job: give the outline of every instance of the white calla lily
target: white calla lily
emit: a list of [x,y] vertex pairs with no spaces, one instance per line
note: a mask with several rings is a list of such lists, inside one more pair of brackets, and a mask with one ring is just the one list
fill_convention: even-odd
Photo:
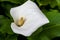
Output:
[[26,2],[22,5],[17,7],[11,8],[10,12],[12,17],[13,17],[14,21],[15,22],[11,23],[11,27],[14,33],[21,34],[25,36],[29,36],[40,27],[45,24],[50,22],[49,21],[47,18],[41,11],[34,2],[30,1],[28,1]]

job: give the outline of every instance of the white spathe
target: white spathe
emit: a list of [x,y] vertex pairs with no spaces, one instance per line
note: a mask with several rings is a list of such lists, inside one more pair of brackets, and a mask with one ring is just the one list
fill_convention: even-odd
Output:
[[[10,12],[12,17],[13,17],[14,21],[12,24],[11,22],[11,27],[14,33],[21,34],[25,36],[29,36],[34,32],[40,27],[45,24],[49,23],[49,20],[47,18],[41,11],[35,3],[31,1],[29,1],[25,2],[23,5],[17,7],[11,8]],[[15,22],[21,17],[24,17],[26,20],[24,24],[22,25],[24,26],[18,27],[14,22]]]

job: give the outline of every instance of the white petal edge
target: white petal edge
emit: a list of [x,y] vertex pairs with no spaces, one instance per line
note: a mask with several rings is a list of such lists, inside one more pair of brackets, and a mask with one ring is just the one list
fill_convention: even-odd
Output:
[[22,27],[18,27],[15,23],[11,23],[11,27],[14,33],[19,34],[26,36],[31,36],[32,34],[33,33],[40,27],[45,24],[49,23],[49,21],[45,21],[45,22],[35,27],[27,27],[29,28]]

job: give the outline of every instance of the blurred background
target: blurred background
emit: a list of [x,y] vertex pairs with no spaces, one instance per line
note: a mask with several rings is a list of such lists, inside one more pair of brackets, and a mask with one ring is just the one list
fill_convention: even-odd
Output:
[[28,0],[0,0],[0,40],[60,40],[60,0],[30,0],[34,2],[35,2],[40,9],[46,16],[50,21],[51,22],[47,24],[42,26],[42,27],[35,31],[31,36],[27,37],[25,37],[25,36],[13,33],[10,27],[11,22],[13,22],[13,20],[10,14],[10,10],[11,8],[19,6],[26,2]]

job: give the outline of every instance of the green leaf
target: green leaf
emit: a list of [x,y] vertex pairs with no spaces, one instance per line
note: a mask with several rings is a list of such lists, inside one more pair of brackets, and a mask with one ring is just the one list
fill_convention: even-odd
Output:
[[50,21],[50,23],[58,24],[59,23],[60,25],[60,12],[57,10],[51,10],[46,13],[45,14],[48,18]]
[[59,37],[60,35],[60,24],[56,24],[58,25],[50,26],[50,27],[45,29],[45,30],[41,32],[41,37],[42,35],[44,36],[42,37],[47,36],[50,40],[56,37]]
[[12,3],[21,4],[25,2],[27,0],[22,1],[24,0],[0,0],[0,2],[2,2],[7,1]]
[[6,18],[2,15],[0,15],[0,32],[3,33],[13,34],[13,33],[10,26],[11,25],[11,21],[7,18]]
[[37,4],[38,2],[39,6],[41,6],[45,5],[43,6],[50,5],[53,9],[57,4],[56,0],[51,1],[53,0],[37,0]]
[[48,4],[50,0],[37,0],[37,3],[40,5],[38,6],[47,5]]
[[49,5],[50,3],[51,8],[53,8],[57,6],[57,4],[56,0],[50,0]]
[[43,26],[44,29],[49,27],[52,26],[57,25],[55,24],[60,24],[60,12],[57,10],[51,10],[49,11],[44,11],[45,14],[50,21],[50,23],[46,25]]
[[55,24],[60,24],[60,12],[57,10],[51,10],[49,11],[44,11],[45,14],[50,21],[50,23],[46,25],[43,26],[44,29],[49,27],[52,26],[57,25]]
[[17,40],[17,35],[15,34],[11,35],[6,33],[2,34],[4,33],[0,33],[0,40]]
[[60,0],[56,0],[57,4],[60,10]]
[[16,34],[14,35],[8,35],[6,38],[5,36],[5,40],[17,40],[17,35]]

